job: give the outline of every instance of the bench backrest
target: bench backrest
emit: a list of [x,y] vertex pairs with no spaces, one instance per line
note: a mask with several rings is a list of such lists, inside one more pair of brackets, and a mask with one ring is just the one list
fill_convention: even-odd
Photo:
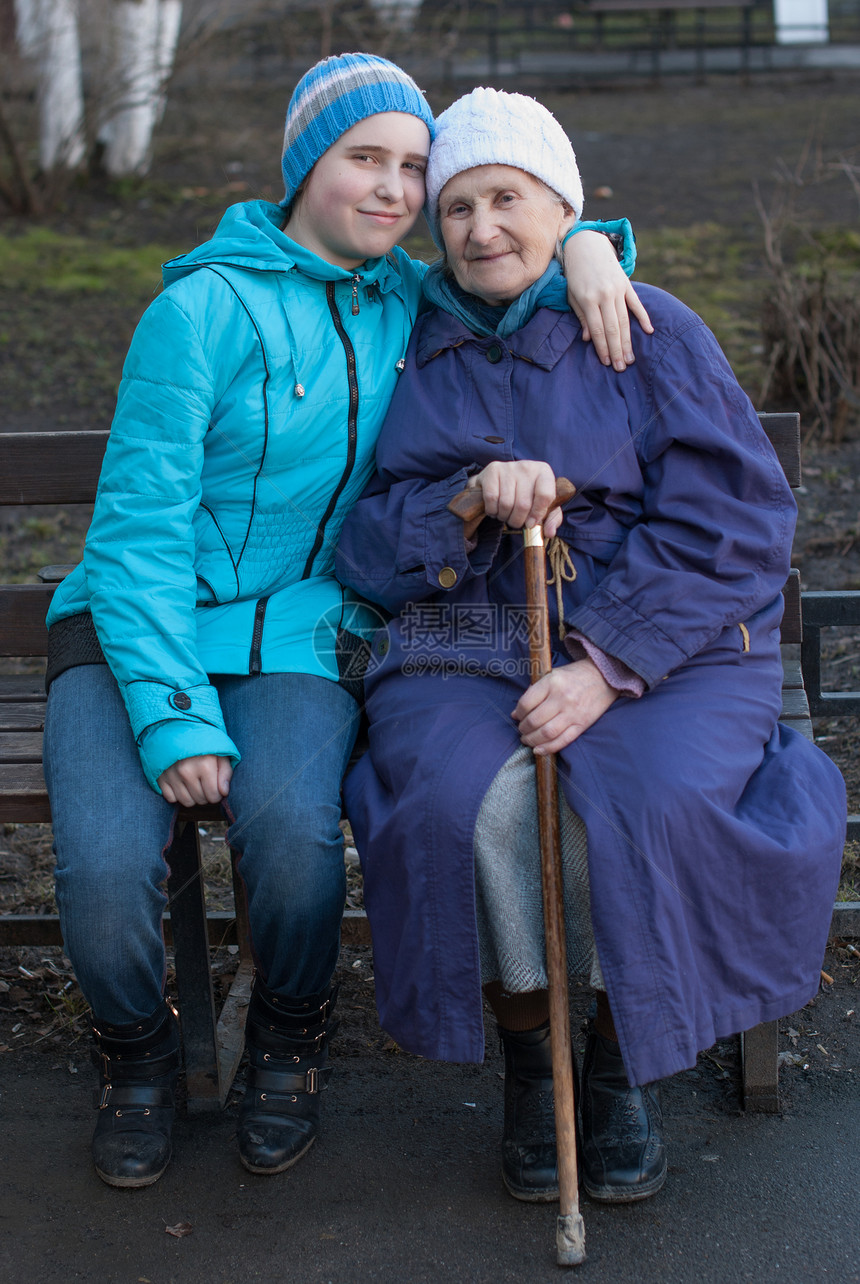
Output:
[[[104,431],[15,433],[0,435],[0,505],[14,506],[89,503],[94,500],[108,433]],[[0,585],[0,657],[37,657],[46,655],[47,637],[44,622],[55,584],[30,584]],[[775,449],[790,486],[797,487],[801,480],[799,415],[795,413],[761,413],[760,420]],[[801,611],[799,578],[794,571],[785,589],[786,606],[782,636],[784,642],[801,642]]]

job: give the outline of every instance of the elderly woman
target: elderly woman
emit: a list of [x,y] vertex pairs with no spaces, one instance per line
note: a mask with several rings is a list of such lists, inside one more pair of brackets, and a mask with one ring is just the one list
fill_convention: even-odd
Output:
[[[429,218],[446,257],[425,279],[432,310],[419,320],[377,448],[377,476],[343,526],[337,576],[396,617],[376,636],[366,687],[371,746],[347,781],[346,803],[364,866],[381,1022],[405,1048],[432,1058],[481,1061],[484,1053],[481,987],[497,1019],[505,1056],[504,1183],[521,1200],[548,1200],[557,1194],[532,755],[559,754],[569,964],[598,990],[581,1082],[582,1172],[587,1194],[607,1202],[643,1199],[661,1188],[667,1170],[657,1080],[689,1067],[714,1040],[792,1012],[815,994],[838,875],[845,822],[844,786],[835,766],[801,735],[777,722],[781,701],[779,626],[794,520],[794,505],[774,453],[713,337],[696,314],[655,288],[639,287],[656,332],[634,336],[636,363],[622,375],[606,369],[577,338],[581,327],[564,302],[555,250],[582,210],[582,189],[571,145],[552,115],[531,99],[479,88],[440,117],[427,176]],[[576,483],[575,498],[550,516],[554,668],[529,689],[520,528],[545,518],[558,474]],[[446,508],[459,489],[481,483],[488,516],[472,531]]]

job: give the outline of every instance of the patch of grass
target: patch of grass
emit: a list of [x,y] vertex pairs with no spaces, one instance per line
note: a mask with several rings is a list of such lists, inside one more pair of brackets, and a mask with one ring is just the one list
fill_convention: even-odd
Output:
[[638,237],[638,260],[634,280],[641,280],[660,287],[679,298],[701,316],[717,338],[738,380],[754,401],[757,397],[762,380],[761,343],[759,321],[764,279],[760,266],[760,251],[755,241],[739,234],[737,228],[706,222],[679,228],[650,229]]
[[0,278],[8,289],[43,290],[68,296],[104,292],[112,292],[141,297],[157,292],[161,281],[160,264],[181,252],[180,248],[157,244],[137,246],[113,246],[78,235],[67,235],[47,227],[29,226],[17,236],[0,236]]

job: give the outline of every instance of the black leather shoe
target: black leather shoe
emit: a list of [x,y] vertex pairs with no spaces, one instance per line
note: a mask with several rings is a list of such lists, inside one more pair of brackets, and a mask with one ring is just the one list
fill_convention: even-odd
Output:
[[165,1004],[149,1017],[137,1022],[119,1026],[97,1021],[93,1027],[94,1044],[93,1060],[100,1070],[100,1087],[93,1097],[99,1113],[92,1143],[92,1155],[98,1176],[109,1185],[122,1188],[137,1188],[153,1184],[164,1172],[171,1158],[171,1133],[175,1110],[174,1095],[180,1060],[178,1027],[171,1010]]
[[505,1097],[502,1157],[502,1176],[505,1187],[515,1198],[529,1202],[553,1202],[559,1195],[551,1052],[549,1025],[545,1024],[534,1031],[513,1032],[497,1027],[505,1057]]
[[331,989],[306,998],[281,996],[271,991],[257,977],[249,1006],[246,1033],[249,1060],[244,1097],[240,1107],[237,1135],[241,1162],[250,1172],[266,1175],[282,1172],[297,1162],[317,1139],[320,1120],[320,1093],[329,1080],[328,1040],[334,1028],[329,1019],[337,996]]
[[588,1195],[596,1201],[619,1203],[641,1200],[655,1194],[664,1184],[667,1168],[665,1148],[662,1136],[662,1116],[658,1083],[633,1088],[629,1084],[618,1045],[592,1030],[587,1037],[580,1098],[583,1186]]

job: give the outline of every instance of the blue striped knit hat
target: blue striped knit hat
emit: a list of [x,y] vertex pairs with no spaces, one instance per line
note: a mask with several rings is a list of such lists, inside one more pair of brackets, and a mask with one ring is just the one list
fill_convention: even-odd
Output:
[[388,112],[400,112],[413,115],[425,122],[433,138],[434,130],[433,115],[423,94],[409,75],[386,59],[366,53],[347,53],[323,59],[309,70],[296,86],[287,111],[282,158],[282,167],[285,183],[284,206],[292,201],[299,186],[321,156],[352,126],[372,115]]

